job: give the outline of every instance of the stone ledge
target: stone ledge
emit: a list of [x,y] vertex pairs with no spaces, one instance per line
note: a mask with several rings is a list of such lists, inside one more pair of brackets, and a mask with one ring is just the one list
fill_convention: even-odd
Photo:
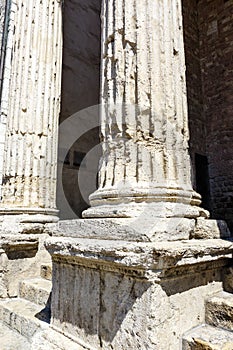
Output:
[[184,350],[229,350],[233,348],[233,333],[229,331],[203,324],[203,325],[197,327],[188,332],[184,335],[182,345]]
[[187,240],[176,242],[165,242],[147,243],[143,242],[137,243],[133,242],[100,240],[63,237],[50,237],[45,242],[45,246],[54,259],[67,259],[74,258],[74,260],[88,260],[93,263],[108,264],[114,264],[120,267],[143,270],[158,270],[209,262],[213,262],[227,258],[227,261],[232,258],[233,246],[233,242],[219,239],[205,240]]
[[14,259],[23,258],[34,257],[36,254],[38,250],[39,246],[39,238],[37,234],[37,236],[31,235],[24,235],[22,234],[12,235],[7,234],[3,235],[4,234],[0,235],[0,253],[6,253],[6,254],[10,260]]
[[196,219],[181,217],[155,217],[155,212],[148,215],[147,210],[137,217],[131,218],[102,218],[70,220],[62,220],[55,224],[47,224],[45,230],[48,234],[57,236],[79,238],[99,239],[102,240],[122,240],[134,242],[163,242],[167,241],[169,242],[193,239],[207,239],[230,238],[230,232],[225,222],[220,220],[213,220],[202,217]]

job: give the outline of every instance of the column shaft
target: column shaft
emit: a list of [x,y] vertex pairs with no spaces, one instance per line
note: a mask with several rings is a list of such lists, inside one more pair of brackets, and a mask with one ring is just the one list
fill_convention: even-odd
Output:
[[56,174],[57,152],[58,123],[60,104],[62,47],[62,15],[61,2],[57,0],[52,1],[48,0],[39,1],[35,0],[16,0],[17,10],[15,16],[15,28],[9,102],[9,110],[7,118],[6,144],[5,149],[2,194],[2,202],[3,212],[34,213],[56,214]]
[[153,203],[164,202],[180,204],[181,215],[198,216],[199,211],[194,207],[200,203],[200,197],[192,190],[190,171],[190,161],[188,151],[188,143],[189,135],[188,131],[184,49],[181,4],[181,0],[104,0],[102,16],[103,20],[102,37],[102,95],[101,131],[103,143],[103,153],[99,178],[99,189],[89,197],[92,207],[83,216],[122,216],[122,211],[118,208],[127,203]]

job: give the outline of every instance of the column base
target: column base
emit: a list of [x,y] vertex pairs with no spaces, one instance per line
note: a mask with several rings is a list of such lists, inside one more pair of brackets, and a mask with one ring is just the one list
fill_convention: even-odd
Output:
[[136,242],[165,242],[195,239],[208,239],[229,238],[231,234],[225,222],[221,220],[213,220],[202,218],[195,219],[181,218],[161,218],[147,217],[144,221],[143,217],[138,217],[136,218],[96,218],[60,221],[55,224],[50,224],[46,225],[46,232],[51,235],[58,236],[78,238],[83,238],[101,240],[112,240]]
[[59,211],[55,209],[39,208],[14,207],[0,207],[0,222],[8,221],[8,217],[12,217],[11,218],[14,222],[23,223],[45,223],[56,222],[59,220],[58,215]]
[[141,216],[146,217],[169,218],[172,217],[195,218],[202,216],[208,217],[209,213],[200,208],[201,198],[196,192],[190,190],[163,188],[148,188],[136,189],[124,189],[120,191],[117,189],[99,189],[90,196],[90,201],[91,207],[83,212],[83,217],[86,218],[97,217],[108,218],[113,217],[128,218],[132,218]]
[[150,350],[159,349],[178,349],[183,333],[195,326],[204,322],[205,312],[204,304],[207,297],[211,294],[222,290],[222,277],[232,258],[233,247],[232,242],[221,240],[198,240],[175,242],[142,243],[107,240],[83,239],[76,239],[69,237],[52,237],[47,240],[45,244],[52,257],[53,265],[53,277],[52,314],[51,325],[63,333],[76,339],[78,344],[87,349],[111,349],[115,350],[146,349]]
[[37,208],[27,208],[21,207],[15,208],[5,207],[7,208],[0,207],[0,232],[7,234],[39,234],[44,233],[45,229],[45,224],[50,223],[55,223],[59,221],[58,214],[58,210],[45,209]]
[[152,217],[155,218],[196,218],[202,216],[206,218],[209,216],[209,213],[200,207],[188,204],[167,202],[161,202],[156,203],[152,202],[152,203],[145,202],[141,203],[134,203],[126,204],[122,203],[116,204],[115,203],[109,204],[104,204],[97,206],[91,207],[82,213],[83,218],[139,218],[144,219]]

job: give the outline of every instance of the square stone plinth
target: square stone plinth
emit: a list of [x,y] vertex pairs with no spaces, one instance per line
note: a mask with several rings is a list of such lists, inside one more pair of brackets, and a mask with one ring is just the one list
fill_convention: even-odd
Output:
[[224,272],[231,262],[233,247],[232,242],[217,239],[213,240],[187,240],[176,242],[133,242],[63,237],[52,237],[47,240],[45,244],[52,257],[53,263],[52,327],[76,340],[79,345],[86,349],[114,349],[118,350],[147,349],[163,349],[170,350],[179,349],[182,335],[186,331],[199,324],[203,323],[205,314],[204,304],[205,300],[209,295],[222,290],[222,282]]

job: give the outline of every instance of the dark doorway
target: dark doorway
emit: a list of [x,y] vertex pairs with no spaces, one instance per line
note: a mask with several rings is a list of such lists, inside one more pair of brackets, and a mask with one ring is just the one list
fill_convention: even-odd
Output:
[[210,193],[209,176],[208,165],[208,161],[207,157],[196,153],[195,156],[196,179],[196,189],[199,194],[201,194],[202,198],[202,207],[207,210],[211,211],[211,202]]

